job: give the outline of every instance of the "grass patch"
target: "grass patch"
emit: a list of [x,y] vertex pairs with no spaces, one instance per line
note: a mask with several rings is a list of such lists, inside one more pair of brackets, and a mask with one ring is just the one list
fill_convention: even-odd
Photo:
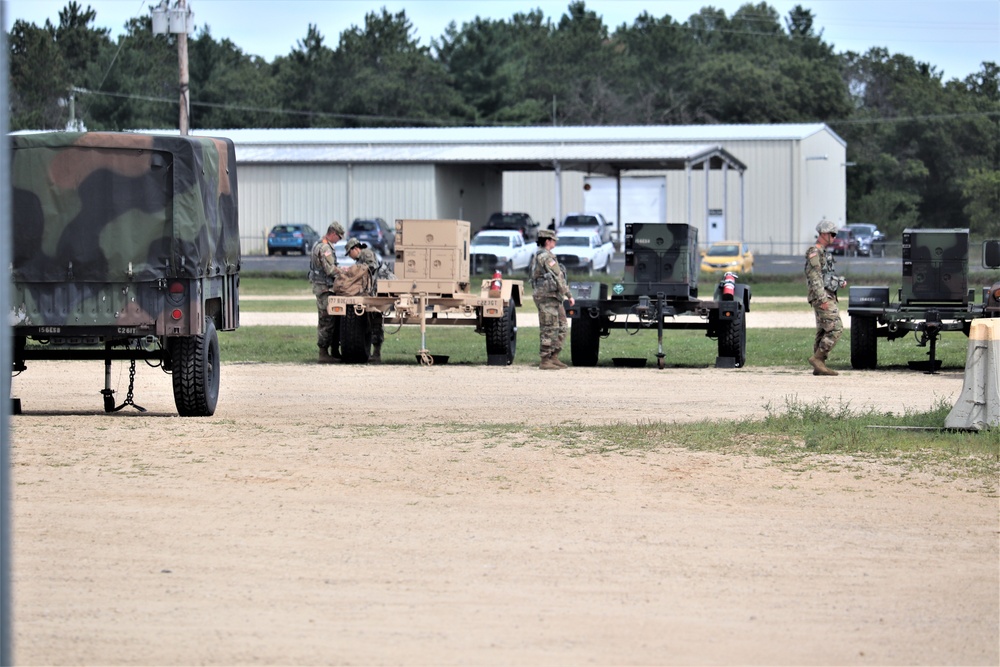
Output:
[[[219,335],[222,360],[228,362],[315,363],[315,327],[277,326],[242,327],[234,332],[224,332]],[[786,367],[803,371],[812,352],[813,334],[811,329],[789,328],[747,330],[747,368]],[[481,365],[486,363],[485,337],[475,333],[473,326],[428,326],[425,343],[432,354],[449,355],[449,365],[463,364]],[[699,368],[714,367],[718,343],[696,330],[664,331],[663,341],[666,368]],[[601,341],[599,367],[612,367],[614,357],[645,358],[649,367],[655,367],[658,340],[655,330],[641,330],[634,334],[625,330],[613,330],[608,338]],[[396,328],[387,326],[382,355],[384,364],[413,364],[421,345],[419,328],[415,326]],[[878,346],[879,369],[906,369],[908,361],[927,361],[928,347],[919,348],[910,336],[889,342],[881,339]],[[936,355],[944,370],[963,371],[968,339],[959,332],[947,332],[938,339]],[[537,364],[538,330],[534,328],[520,329],[515,365]],[[846,332],[827,364],[836,370],[850,370],[850,340]],[[569,357],[570,341],[563,356]]]
[[849,404],[811,403],[788,399],[782,406],[765,405],[767,413],[763,419],[748,418],[687,423],[652,421],[632,424],[621,422],[598,425],[583,425],[573,422],[536,427],[519,424],[436,424],[427,428],[440,432],[461,432],[466,441],[479,441],[481,447],[496,447],[498,442],[517,447],[553,446],[571,457],[612,454],[635,455],[668,447],[738,456],[754,456],[784,469],[801,472],[816,469],[835,471],[849,469],[865,475],[859,464],[878,464],[873,472],[905,477],[924,474],[939,478],[972,480],[980,492],[996,496],[1000,462],[1000,427],[976,433],[941,430],[951,406],[941,402],[930,411],[897,414],[870,409],[854,410]]

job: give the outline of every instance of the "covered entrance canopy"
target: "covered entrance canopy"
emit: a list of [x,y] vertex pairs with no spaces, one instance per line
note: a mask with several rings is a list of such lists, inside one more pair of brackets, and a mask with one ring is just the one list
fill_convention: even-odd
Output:
[[[491,128],[470,133],[471,128],[407,130],[339,130],[315,135],[314,140],[299,132],[291,142],[282,140],[283,129],[249,140],[241,136],[245,131],[230,131],[237,144],[238,159],[242,163],[386,164],[489,165],[501,171],[554,171],[556,219],[562,220],[561,171],[572,171],[616,177],[620,194],[622,173],[630,171],[685,171],[687,175],[687,223],[692,225],[694,206],[692,187],[695,170],[702,169],[705,181],[705,200],[702,205],[707,213],[710,172],[722,170],[723,192],[728,192],[728,170],[735,170],[740,178],[740,239],[745,237],[745,186],[743,176],[747,166],[718,144],[678,143],[651,138],[639,128],[624,137],[620,127],[615,133],[604,132],[607,128]],[[615,218],[621,234],[620,196]]]

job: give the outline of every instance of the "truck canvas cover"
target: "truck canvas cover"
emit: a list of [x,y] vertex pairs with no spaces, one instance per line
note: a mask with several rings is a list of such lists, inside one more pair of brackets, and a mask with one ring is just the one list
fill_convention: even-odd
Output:
[[130,283],[170,279],[189,279],[238,274],[240,261],[234,145],[229,139],[90,132],[11,135],[12,219],[12,281],[24,285],[53,283]]

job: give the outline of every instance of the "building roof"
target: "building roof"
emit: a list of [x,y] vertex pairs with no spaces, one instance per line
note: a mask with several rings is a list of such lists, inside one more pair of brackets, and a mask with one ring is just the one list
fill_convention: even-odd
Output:
[[801,140],[820,132],[827,132],[843,143],[824,123],[771,125],[621,126],[403,128],[333,128],[198,130],[191,134],[228,137],[235,143],[238,162],[263,164],[324,163],[497,164],[508,170],[521,171],[563,169],[609,174],[631,169],[663,170],[692,168],[708,162],[712,168],[730,167],[744,172],[746,166],[720,145],[720,141],[758,141]]
[[471,144],[573,142],[601,143],[664,142],[700,143],[716,143],[723,141],[801,140],[823,131],[838,136],[823,123],[801,124],[741,125],[657,125],[635,126],[570,126],[407,128],[313,128],[205,130],[191,132],[195,134],[223,134],[239,144],[429,144]]

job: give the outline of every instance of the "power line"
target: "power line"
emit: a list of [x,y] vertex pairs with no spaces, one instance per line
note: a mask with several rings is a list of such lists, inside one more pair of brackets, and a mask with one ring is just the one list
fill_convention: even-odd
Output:
[[[377,121],[443,126],[464,126],[473,125],[496,126],[505,124],[492,122],[487,124],[476,120],[447,120],[381,115],[352,114],[320,111],[312,111],[259,107],[247,105],[206,102],[191,100],[191,106],[266,114],[334,118],[346,120]],[[969,119],[979,117],[1000,117],[1000,111],[991,111],[945,114],[932,114],[907,116],[814,121],[824,123],[830,126],[906,122],[936,120],[950,120]],[[172,98],[126,93],[116,93],[104,91],[95,91],[74,87],[73,92],[94,95],[138,100],[176,105],[178,101]]]

